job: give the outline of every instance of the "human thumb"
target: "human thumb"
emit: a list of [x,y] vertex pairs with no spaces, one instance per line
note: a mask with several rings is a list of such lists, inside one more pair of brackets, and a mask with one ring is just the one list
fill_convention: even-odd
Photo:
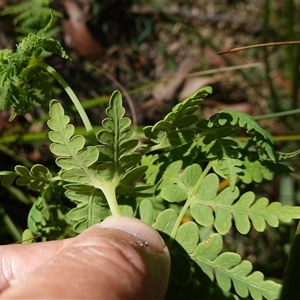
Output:
[[168,250],[159,234],[152,228],[138,219],[120,216],[118,217],[109,217],[101,223],[93,226],[69,242],[47,261],[35,270],[16,280],[14,284],[1,294],[1,299],[77,299],[164,299],[169,279],[170,265],[170,258]]

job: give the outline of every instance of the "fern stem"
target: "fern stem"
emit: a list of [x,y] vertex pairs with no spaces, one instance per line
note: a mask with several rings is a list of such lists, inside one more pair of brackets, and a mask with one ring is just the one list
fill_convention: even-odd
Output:
[[268,119],[281,117],[295,114],[299,114],[300,113],[300,109],[298,108],[299,109],[295,109],[282,112],[268,114],[254,117],[252,117],[256,120],[263,120]]
[[121,214],[117,201],[116,194],[115,189],[116,191],[116,184],[115,184],[112,182],[103,182],[99,187],[102,191],[107,201],[111,212],[113,216],[117,216],[121,215]]
[[89,119],[78,98],[74,92],[68,84],[58,72],[53,68],[49,65],[42,61],[32,58],[30,62],[30,66],[38,66],[44,69],[48,72],[59,82],[66,92],[72,101],[76,108],[79,114],[86,129],[88,137],[89,137],[93,145],[94,144],[98,144],[94,131]]
[[210,161],[202,173],[193,190],[193,191],[186,201],[179,214],[176,220],[174,227],[170,236],[169,243],[171,244],[174,239],[181,222],[187,210],[194,198],[193,198],[195,191],[197,191],[201,184],[203,180],[211,168],[212,166],[212,162]]

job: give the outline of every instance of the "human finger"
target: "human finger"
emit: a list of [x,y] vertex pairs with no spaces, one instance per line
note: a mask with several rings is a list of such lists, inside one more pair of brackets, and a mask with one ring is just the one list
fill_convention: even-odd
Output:
[[110,217],[100,225],[95,225],[74,239],[62,248],[44,264],[34,271],[20,278],[2,293],[0,299],[18,299],[22,298],[39,299],[45,298],[60,299],[74,298],[83,299],[163,299],[168,283],[170,267],[170,259],[168,251],[161,238],[151,227],[136,219],[125,217]]

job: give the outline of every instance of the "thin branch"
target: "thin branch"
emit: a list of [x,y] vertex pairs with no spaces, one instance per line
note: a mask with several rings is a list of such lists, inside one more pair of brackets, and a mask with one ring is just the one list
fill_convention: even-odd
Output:
[[295,45],[300,44],[300,41],[287,41],[285,42],[277,42],[258,44],[234,48],[223,51],[216,53],[219,55],[241,51],[256,48],[267,47],[271,46],[288,45]]

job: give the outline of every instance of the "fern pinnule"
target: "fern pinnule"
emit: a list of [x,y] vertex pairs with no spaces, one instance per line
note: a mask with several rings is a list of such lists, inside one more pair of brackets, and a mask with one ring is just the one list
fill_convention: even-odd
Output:
[[36,164],[30,169],[19,165],[15,166],[15,172],[11,171],[1,171],[0,176],[2,185],[7,186],[12,185],[16,178],[16,184],[22,186],[29,186],[33,190],[42,192],[48,187],[50,183],[57,180],[57,178],[54,178],[48,168],[40,164]]
[[104,119],[102,123],[104,128],[97,133],[97,138],[101,144],[98,149],[100,153],[99,157],[99,161],[103,163],[98,166],[98,173],[100,177],[104,176],[105,180],[113,180],[114,177],[119,182],[124,174],[133,167],[137,165],[141,158],[141,154],[134,151],[138,148],[139,141],[133,137],[135,136],[134,130],[130,128],[131,120],[124,116],[125,110],[122,105],[122,99],[120,91],[115,91],[111,96],[108,109],[106,111],[109,118]]
[[176,147],[186,144],[191,141],[194,137],[196,132],[195,125],[198,121],[198,117],[192,113],[199,109],[200,104],[207,95],[212,91],[210,87],[203,87],[184,100],[183,102],[177,104],[167,116],[162,120],[158,122],[153,126],[148,126],[144,127],[144,133],[146,137],[156,144],[152,150],[163,149],[165,148]]
[[213,281],[215,277],[219,285],[224,291],[228,291],[231,289],[232,283],[237,293],[240,297],[246,297],[250,294],[253,299],[263,299],[263,297],[271,300],[278,299],[281,287],[281,285],[269,280],[264,280],[264,275],[260,272],[256,271],[252,273],[252,265],[250,261],[241,260],[241,258],[238,254],[227,252],[220,254],[223,246],[222,237],[218,234],[212,234],[202,242],[198,244],[195,250],[191,255],[192,258],[210,278]]
[[53,142],[50,146],[51,152],[57,156],[56,161],[57,165],[63,169],[61,175],[63,180],[80,183],[89,183],[93,181],[93,169],[89,168],[91,166],[98,160],[99,153],[96,146],[84,147],[85,143],[85,138],[80,135],[73,136],[75,130],[73,125],[69,124],[70,118],[64,114],[64,110],[61,105],[57,100],[52,100],[50,104],[50,109],[49,113],[51,118],[47,123],[50,129],[53,129],[49,133],[49,139]]

